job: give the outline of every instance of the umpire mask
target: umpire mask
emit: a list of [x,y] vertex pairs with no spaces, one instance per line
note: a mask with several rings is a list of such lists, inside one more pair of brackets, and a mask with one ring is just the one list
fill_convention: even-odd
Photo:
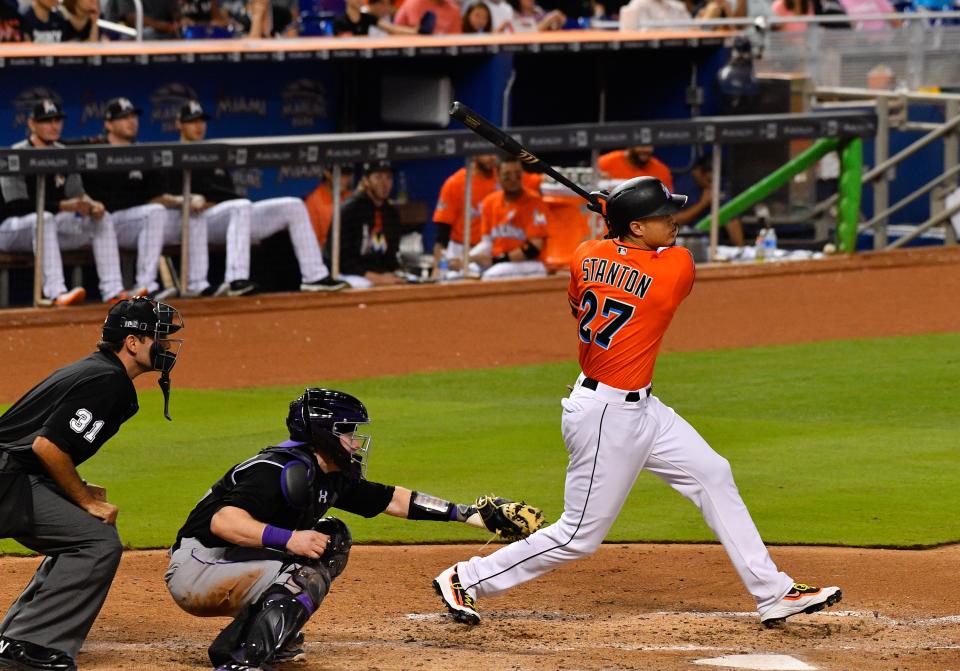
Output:
[[150,359],[153,369],[160,372],[158,383],[164,396],[164,415],[168,421],[172,419],[169,414],[170,374],[176,362],[183,340],[169,337],[183,328],[183,321],[179,311],[169,305],[140,297],[119,302],[111,308],[104,322],[102,340],[114,344],[121,344],[127,335],[146,336],[154,338],[150,350]]

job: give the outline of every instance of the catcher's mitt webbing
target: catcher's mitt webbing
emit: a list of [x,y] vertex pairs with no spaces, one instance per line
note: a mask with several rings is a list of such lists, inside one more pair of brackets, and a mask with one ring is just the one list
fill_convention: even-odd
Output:
[[491,495],[479,497],[476,502],[476,507],[486,528],[502,539],[511,541],[525,538],[539,529],[544,525],[544,517],[541,510],[522,501],[518,502]]

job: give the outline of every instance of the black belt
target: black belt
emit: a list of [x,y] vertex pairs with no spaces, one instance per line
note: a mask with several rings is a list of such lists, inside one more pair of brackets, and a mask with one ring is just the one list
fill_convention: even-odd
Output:
[[[599,382],[593,378],[585,377],[581,383],[581,386],[592,390],[596,391],[598,386]],[[627,393],[625,397],[625,402],[638,402],[641,398],[641,391],[632,391]],[[652,392],[652,384],[645,389],[646,398],[650,396]]]

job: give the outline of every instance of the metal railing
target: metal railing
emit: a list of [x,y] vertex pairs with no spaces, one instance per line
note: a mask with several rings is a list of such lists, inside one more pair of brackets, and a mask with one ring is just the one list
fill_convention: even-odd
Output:
[[[821,108],[830,108],[834,103],[824,101],[839,100],[844,107],[849,107],[850,102],[875,109],[878,121],[875,149],[874,167],[863,174],[862,184],[873,186],[873,217],[859,225],[858,232],[873,230],[875,249],[894,249],[904,245],[936,226],[944,226],[944,240],[947,245],[957,245],[957,234],[950,221],[950,217],[957,212],[957,207],[947,208],[945,198],[957,188],[957,179],[960,174],[960,94],[938,94],[902,91],[881,91],[866,89],[818,87],[814,92],[815,103]],[[889,203],[889,184],[895,177],[896,166],[926,147],[942,139],[943,145],[943,173],[915,189],[894,204]],[[912,231],[890,244],[887,230],[890,216],[926,194],[930,196],[930,217]],[[918,123],[909,121],[908,108],[911,102],[942,106],[944,110],[944,123]],[[889,157],[889,138],[891,129],[910,131],[928,131],[924,135],[894,155]],[[832,196],[814,207],[814,216],[823,214],[837,201],[837,196]]]
[[97,23],[99,27],[128,37],[133,37],[135,41],[143,41],[144,29],[144,13],[142,0],[132,0],[135,12],[135,26],[131,28],[127,25],[104,19],[98,19]]

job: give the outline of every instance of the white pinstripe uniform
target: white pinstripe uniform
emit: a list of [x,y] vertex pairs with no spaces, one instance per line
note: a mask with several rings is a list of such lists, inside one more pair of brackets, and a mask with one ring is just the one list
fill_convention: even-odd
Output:
[[309,283],[322,280],[330,274],[323,260],[319,244],[312,227],[308,211],[304,202],[298,198],[288,197],[281,197],[254,202],[251,223],[251,242],[255,244],[284,229],[288,231],[301,274],[302,282]]
[[[117,296],[123,289],[117,240],[113,223],[106,215],[99,221],[70,212],[60,212],[45,218],[43,274],[44,296],[52,299],[66,290],[60,251],[92,247],[101,295],[105,301]],[[0,250],[15,252],[28,252],[34,250],[34,236],[36,225],[36,213],[7,218],[0,225]],[[30,198],[30,193],[25,177],[0,177],[0,189],[6,203]],[[61,187],[65,198],[69,199],[83,195],[83,185],[78,175],[70,174],[65,176],[55,175],[52,182]],[[32,148],[28,139],[12,145],[14,149]],[[61,143],[53,143],[52,147],[62,147]]]
[[152,293],[160,287],[157,281],[158,267],[164,243],[164,232],[167,210],[159,204],[146,204],[140,206],[119,210],[108,214],[115,228],[120,249],[137,250],[135,286],[145,288]]
[[[225,282],[250,278],[250,221],[252,205],[248,199],[232,199],[217,204],[201,213],[190,217],[189,256],[189,266],[187,276],[187,290],[192,293],[198,293],[210,286],[207,276],[209,268],[209,254],[208,243],[226,244]],[[166,224],[164,228],[164,245],[178,245],[181,241],[181,209],[167,209],[166,214]]]

